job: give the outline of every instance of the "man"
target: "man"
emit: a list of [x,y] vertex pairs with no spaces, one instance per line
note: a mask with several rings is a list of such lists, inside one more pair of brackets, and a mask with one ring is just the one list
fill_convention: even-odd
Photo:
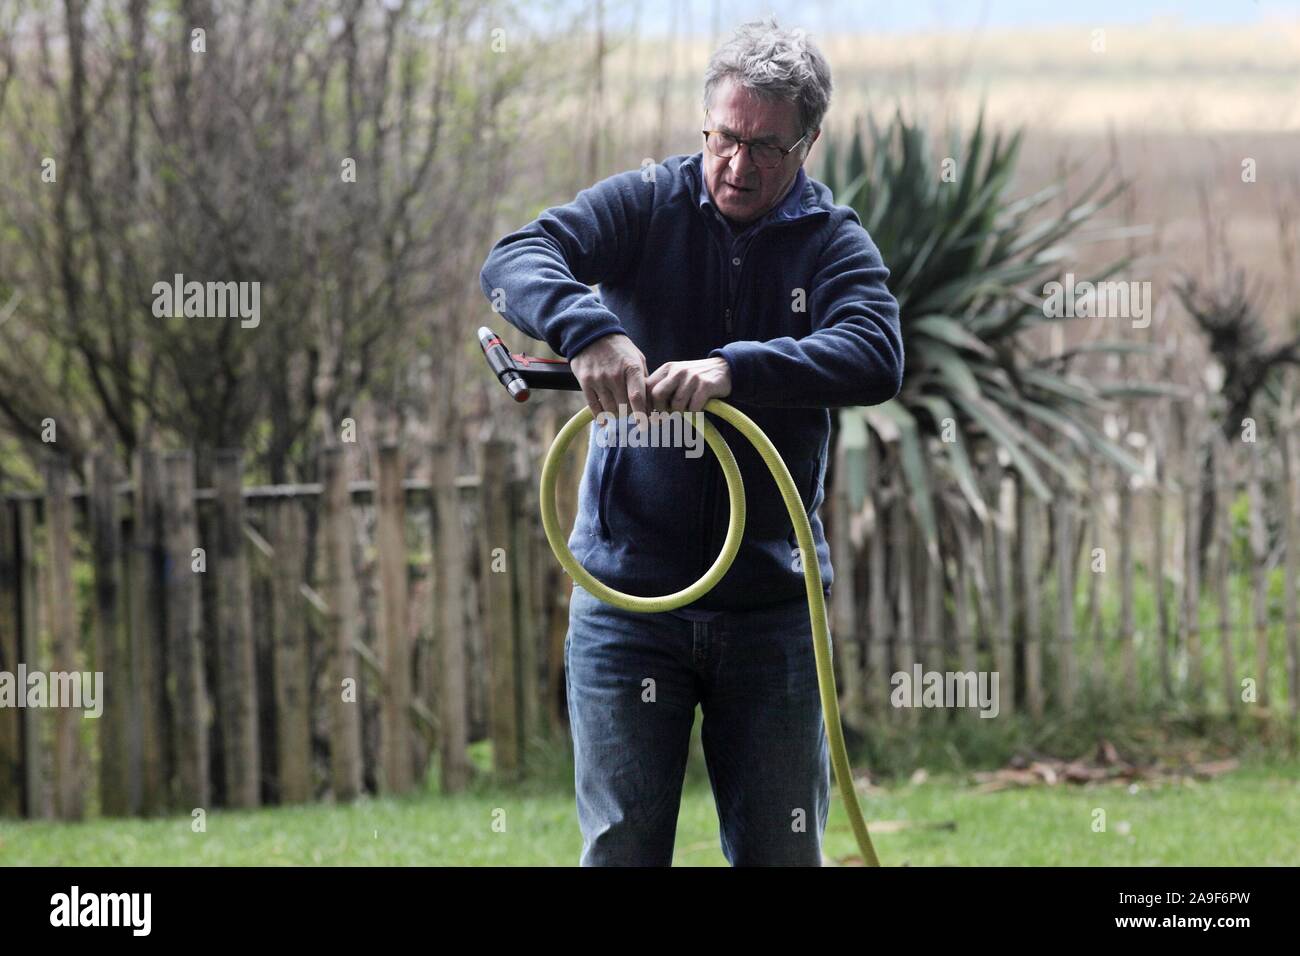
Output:
[[[812,524],[816,555],[799,556],[790,517],[769,472],[749,442],[727,423],[714,420],[741,465],[747,504],[745,534],[735,562],[713,592],[676,613],[640,614],[612,608],[575,585],[565,655],[583,865],[670,865],[695,707],[703,708],[702,742],[720,820],[722,850],[732,865],[819,865],[829,803],[830,773],[801,561],[817,560],[828,594],[833,576],[820,516],[830,428],[829,408],[880,403],[898,394],[904,365],[897,303],[886,287],[888,270],[857,216],[803,170],[833,89],[826,59],[799,31],[785,31],[771,20],[745,24],[711,58],[704,82],[704,149],[605,179],[496,243],[481,272],[481,286],[508,321],[568,358],[593,413],[698,412],[712,397],[724,398],[755,420],[774,442],[798,485]],[[725,535],[729,500],[716,458],[685,456],[680,448],[613,446],[593,428],[570,548],[586,569],[613,588],[638,595],[669,594],[693,583],[715,559]]]

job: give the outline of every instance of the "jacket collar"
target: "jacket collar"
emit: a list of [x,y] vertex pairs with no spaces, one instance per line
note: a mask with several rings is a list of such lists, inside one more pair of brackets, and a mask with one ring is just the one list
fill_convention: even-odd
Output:
[[[802,165],[795,179],[783,200],[761,218],[756,225],[760,227],[771,223],[795,221],[832,211],[817,199],[816,192]],[[716,208],[709,195],[702,172],[702,162],[703,150],[683,160],[680,167],[684,172],[699,209],[706,215],[712,215]]]

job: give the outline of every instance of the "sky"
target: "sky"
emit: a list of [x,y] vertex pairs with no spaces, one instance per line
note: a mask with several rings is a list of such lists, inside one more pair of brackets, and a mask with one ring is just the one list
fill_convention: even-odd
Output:
[[[605,0],[610,26],[637,24],[638,32],[652,35],[669,33],[675,10],[679,31],[709,37],[714,27],[715,12],[724,32],[745,20],[774,13],[783,26],[802,26],[812,34],[834,32],[915,32],[942,29],[963,32],[979,27],[994,28],[1143,23],[1158,19],[1173,19],[1188,25],[1248,24],[1281,20],[1300,22],[1300,0],[1076,0],[1067,3],[1060,0],[652,0]],[[591,9],[591,0],[571,0],[575,7]]]

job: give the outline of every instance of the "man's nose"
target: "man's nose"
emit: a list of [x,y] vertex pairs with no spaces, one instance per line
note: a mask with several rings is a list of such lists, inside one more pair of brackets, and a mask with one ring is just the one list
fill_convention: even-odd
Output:
[[730,159],[728,164],[734,179],[739,182],[743,183],[749,175],[757,169],[749,154],[749,144],[741,144],[734,155]]

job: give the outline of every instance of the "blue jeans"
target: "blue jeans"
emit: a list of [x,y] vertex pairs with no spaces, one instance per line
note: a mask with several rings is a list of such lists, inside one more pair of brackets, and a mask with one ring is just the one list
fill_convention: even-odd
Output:
[[830,764],[818,688],[808,608],[804,599],[754,611],[720,612],[711,620],[689,620],[676,613],[643,614],[611,607],[575,584],[565,647],[567,701],[574,749],[578,821],[584,838],[581,865],[671,866],[680,799],[697,703],[703,708],[702,743],[720,823],[722,851],[732,865],[819,865],[829,806]]

